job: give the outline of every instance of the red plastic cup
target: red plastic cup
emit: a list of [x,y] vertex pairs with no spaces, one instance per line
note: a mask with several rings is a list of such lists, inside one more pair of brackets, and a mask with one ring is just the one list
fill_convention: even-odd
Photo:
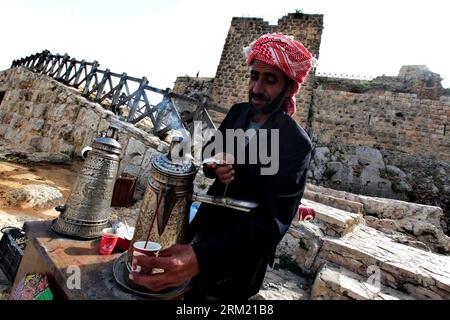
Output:
[[[158,256],[160,249],[161,251],[161,246],[159,243],[155,242],[147,241],[149,242],[143,241],[138,241],[133,244],[133,256],[143,256],[141,255],[150,256]],[[153,270],[146,270],[146,268],[138,265],[132,265],[132,270],[133,272],[142,273],[152,273]]]
[[117,243],[116,247],[120,249],[121,251],[125,251],[128,250],[129,246],[130,246],[131,242],[130,240],[125,238],[119,237]]
[[131,240],[132,240],[135,228],[133,227],[128,227],[125,232],[119,232],[119,236],[116,247],[123,251],[127,251],[129,248],[131,244]]
[[316,216],[316,214],[314,208],[307,207],[302,205],[301,204],[298,208],[298,210],[297,217],[298,221],[307,221],[314,220]]
[[117,243],[118,238],[118,234],[114,233],[112,228],[106,228],[102,230],[102,235],[100,243],[100,254],[103,255],[110,255],[114,249]]

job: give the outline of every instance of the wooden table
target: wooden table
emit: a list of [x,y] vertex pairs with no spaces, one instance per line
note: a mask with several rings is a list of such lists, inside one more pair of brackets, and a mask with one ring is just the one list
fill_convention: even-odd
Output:
[[[99,255],[99,239],[91,240],[76,240],[64,237],[50,230],[51,221],[32,221],[25,223],[24,229],[27,233],[28,241],[12,289],[13,291],[26,274],[33,273],[47,274],[51,287],[57,298],[73,300],[137,300],[142,298],[126,291],[115,280],[113,274],[113,263],[122,253],[116,250],[110,255]],[[79,275],[79,281],[75,278]]]

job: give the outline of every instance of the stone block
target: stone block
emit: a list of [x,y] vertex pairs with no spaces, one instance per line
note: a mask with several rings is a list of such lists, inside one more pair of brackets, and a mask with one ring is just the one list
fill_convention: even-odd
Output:
[[130,138],[127,146],[123,153],[123,158],[128,157],[126,156],[137,155],[130,159],[130,163],[136,165],[141,165],[143,159],[147,149],[147,146],[142,142],[133,138]]
[[310,300],[397,300],[416,300],[412,296],[377,283],[369,277],[365,278],[344,268],[331,265],[324,265],[318,274],[314,282],[311,293]]
[[68,141],[73,141],[73,134],[75,127],[73,124],[69,123],[59,123],[53,126],[52,134],[55,136]]
[[0,137],[5,137],[6,140],[6,133],[9,128],[9,125],[0,124]]
[[65,104],[62,104],[58,105],[54,105],[47,110],[47,119],[54,121],[60,121],[63,119],[65,112],[66,106]]
[[303,273],[313,275],[317,272],[314,263],[322,245],[323,239],[325,236],[321,229],[313,223],[309,222],[302,222],[294,221],[286,234],[280,242],[277,248],[276,255],[278,257],[284,257],[296,263]]
[[20,205],[24,207],[32,208],[36,209],[41,208],[49,208],[59,204],[64,200],[63,196],[60,191],[56,188],[42,184],[31,184],[26,186],[21,189],[13,189],[8,192],[4,195],[4,199],[9,206],[16,206]]
[[8,125],[8,127],[7,127],[4,135],[5,139],[11,141],[11,142],[14,141],[18,134],[18,132],[19,131],[15,130]]
[[34,131],[42,132],[40,131],[43,129],[45,122],[45,120],[43,119],[35,118],[31,118],[28,123],[27,130],[25,130],[29,132]]
[[72,122],[76,120],[79,112],[81,109],[83,107],[77,104],[67,104],[63,115],[62,120],[70,122]]
[[145,171],[150,172],[151,168],[151,161],[152,161],[154,157],[161,156],[162,154],[163,153],[159,152],[153,148],[147,148],[147,149],[143,158],[141,166],[142,170]]
[[129,165],[124,166],[123,173],[136,177],[139,177],[139,173],[141,172],[141,167],[137,165],[131,164],[127,164]]
[[48,104],[46,103],[36,103],[33,106],[32,118],[42,118],[44,117],[48,107]]
[[311,191],[307,188],[304,194],[304,198],[315,202],[324,204],[345,211],[360,214],[363,212],[363,207],[362,203],[345,199],[346,198],[335,197],[333,196]]
[[85,147],[85,144],[84,143],[86,138],[87,130],[86,128],[81,126],[77,126],[74,131],[73,134],[73,140],[77,155],[79,155],[81,154],[81,150]]
[[[450,257],[436,254],[394,242],[382,233],[374,229],[360,225],[352,233],[340,238],[325,238],[320,252],[315,264],[320,267],[326,263],[332,263],[365,277],[370,269],[377,269],[380,275],[380,283],[397,290],[401,289],[418,299],[429,299],[429,295],[422,293],[430,291],[442,299],[450,299]],[[404,286],[405,283],[411,284],[414,288],[423,288],[427,291],[413,290]]]
[[26,117],[31,117],[33,108],[33,103],[31,102],[21,102],[16,105],[17,108],[13,110],[16,111],[22,115]]
[[107,120],[102,118],[100,121],[98,128],[99,133],[100,132],[105,131],[110,127],[110,121]]
[[50,152],[52,148],[52,140],[48,137],[39,137],[39,139],[37,139],[33,140],[33,144],[29,143],[39,152]]
[[96,132],[100,121],[100,116],[94,111],[92,109],[82,108],[78,114],[78,116],[75,122],[77,126],[82,126],[86,128],[87,130],[94,131]]
[[352,231],[358,225],[365,222],[361,214],[353,213],[348,212],[335,208],[319,203],[304,199],[302,199],[302,204],[306,206],[314,209],[316,213],[316,218],[313,222],[318,225],[326,235],[334,237],[342,236]]
[[24,117],[16,113],[14,113],[12,118],[9,124],[10,127],[15,129],[20,127],[22,126]]

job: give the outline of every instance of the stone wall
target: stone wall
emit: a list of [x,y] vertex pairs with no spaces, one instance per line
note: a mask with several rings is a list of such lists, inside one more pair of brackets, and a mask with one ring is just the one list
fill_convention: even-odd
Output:
[[450,121],[450,97],[442,96],[439,100],[419,99],[415,93],[401,93],[389,91],[356,93],[351,91],[323,89],[319,86],[315,91],[312,106],[312,128],[320,144],[336,143],[366,146],[389,150],[393,150],[417,156],[432,156],[444,160],[450,161],[450,140],[448,136],[447,128]]
[[[88,145],[112,124],[119,126],[119,143],[123,146],[122,157],[122,164],[125,165],[124,172],[139,177],[138,186],[142,189],[146,187],[146,181],[150,168],[150,160],[154,155],[167,150],[167,145],[156,137],[141,130],[130,124],[120,121],[118,117],[98,104],[91,102],[84,98],[74,89],[61,84],[49,77],[31,72],[22,67],[18,67],[0,72],[0,91],[6,92],[0,107],[0,139],[4,139],[18,146],[32,146],[35,152],[50,154],[65,154],[71,156],[80,156],[84,146]],[[136,153],[141,154],[131,159],[129,155]]]
[[[225,43],[215,77],[213,83],[212,98],[214,102],[227,108],[231,107],[235,103],[249,100],[247,88],[248,78],[248,68],[243,53],[243,48],[262,35],[266,33],[280,32],[292,36],[303,43],[316,58],[318,58],[323,26],[323,15],[297,15],[291,13],[278,20],[278,25],[272,25],[260,18],[232,18],[231,25]],[[308,108],[311,99],[313,80],[313,75],[311,75],[307,82],[303,85],[303,89],[297,97],[298,105],[298,110],[295,118],[304,124],[307,120]]]
[[212,82],[213,78],[203,77],[193,77],[186,76],[182,77],[177,77],[173,90],[174,92],[188,96],[199,95],[210,96],[212,89]]
[[[185,76],[183,77],[177,77],[173,90],[176,94],[177,93],[188,96],[201,101],[205,98],[210,99],[212,91],[213,79],[204,77],[193,77]],[[183,112],[187,112],[191,113],[195,111],[198,106],[176,99],[174,101],[180,114],[183,116]]]
[[401,93],[411,93],[416,94],[418,99],[424,99],[439,100],[446,93],[441,84],[442,79],[440,75],[431,71],[425,66],[415,66],[407,65],[401,67],[398,76],[379,76],[371,80],[346,79],[342,78],[320,76],[316,78],[316,87],[322,89],[340,91],[347,91],[355,93],[369,93],[379,95],[383,95],[386,91]]
[[398,77],[379,77],[369,81],[317,77],[311,107],[310,129],[316,148],[311,165],[310,178],[312,183],[338,189],[367,195],[383,197],[439,206],[444,210],[445,214],[443,226],[447,233],[450,222],[450,179],[450,141],[447,130],[450,119],[450,97],[440,95],[442,88],[439,75],[422,68],[403,66]]

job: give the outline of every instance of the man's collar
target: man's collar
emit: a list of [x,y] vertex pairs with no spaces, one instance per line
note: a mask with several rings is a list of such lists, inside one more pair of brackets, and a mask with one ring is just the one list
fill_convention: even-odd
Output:
[[[266,128],[265,129],[275,128],[280,126],[279,121],[285,116],[289,116],[285,112],[283,107],[280,107],[273,113],[270,116],[263,124],[260,129]],[[244,129],[248,127],[250,121],[253,115],[249,103],[246,103],[246,107],[243,109],[242,113],[236,120],[236,121],[231,129],[236,129],[240,128]]]
[[[281,106],[270,115],[268,119],[264,122],[260,128],[261,129],[269,129],[277,126],[275,125],[279,122],[284,115],[285,115],[284,106]],[[252,112],[249,113],[252,115]]]

